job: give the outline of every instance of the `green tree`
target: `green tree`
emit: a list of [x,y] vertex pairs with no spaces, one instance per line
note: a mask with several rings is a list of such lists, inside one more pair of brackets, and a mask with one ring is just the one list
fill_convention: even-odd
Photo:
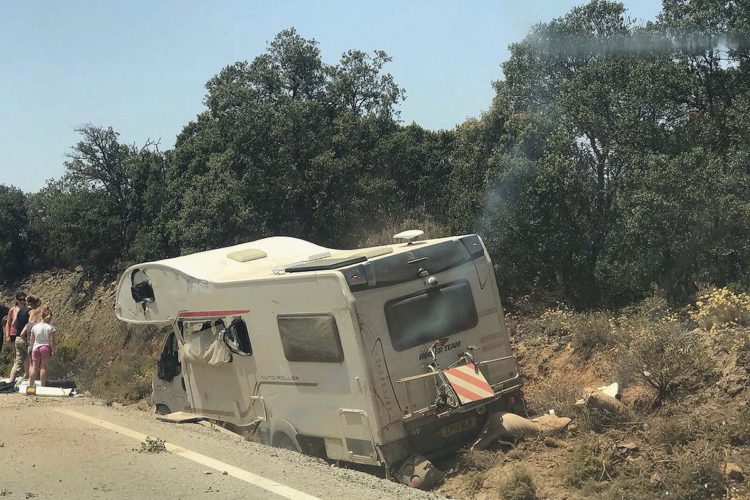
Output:
[[28,258],[28,236],[29,226],[26,202],[26,198],[23,192],[14,187],[0,184],[0,281],[18,278],[25,271]]

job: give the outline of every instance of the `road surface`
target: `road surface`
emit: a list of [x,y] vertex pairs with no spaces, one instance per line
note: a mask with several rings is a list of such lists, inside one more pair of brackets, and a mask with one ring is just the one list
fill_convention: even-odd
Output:
[[[321,460],[243,440],[236,436],[199,424],[175,424],[156,421],[151,413],[129,407],[112,407],[87,397],[63,398],[46,398],[16,394],[0,394],[0,498],[176,498],[257,499],[278,498],[301,499],[328,498],[428,498],[433,496],[361,472],[333,466]],[[166,451],[153,453],[140,451],[146,436],[166,441]]]

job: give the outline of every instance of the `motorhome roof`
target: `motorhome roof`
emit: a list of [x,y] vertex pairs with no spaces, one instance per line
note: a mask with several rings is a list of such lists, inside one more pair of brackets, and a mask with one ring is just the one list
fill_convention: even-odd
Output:
[[[363,256],[370,260],[381,256],[410,250],[414,246],[403,243],[358,249],[344,250],[326,248],[300,239],[288,237],[271,237],[229,247],[221,248],[138,265],[133,267],[146,269],[150,267],[161,266],[171,268],[195,278],[212,282],[228,282],[267,277],[283,273],[285,269],[296,264],[323,259],[344,259],[356,256]],[[414,242],[414,245],[422,245],[450,239],[450,238]]]

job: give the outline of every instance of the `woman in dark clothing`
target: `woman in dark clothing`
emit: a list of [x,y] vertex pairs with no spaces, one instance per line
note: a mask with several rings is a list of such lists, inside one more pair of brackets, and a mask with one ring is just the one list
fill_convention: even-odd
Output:
[[19,332],[16,331],[15,324],[16,317],[18,313],[26,304],[26,294],[22,292],[18,292],[16,295],[15,305],[9,309],[6,321],[6,333],[12,347],[14,356],[16,355],[15,348],[15,338]]
[[[2,326],[5,322],[10,308],[4,304],[0,304],[0,329],[5,330]],[[2,351],[3,343],[5,336],[5,332],[0,330],[0,351]]]
[[14,325],[17,334],[15,337],[15,361],[10,374],[10,381],[14,382],[19,373],[24,372],[27,374],[29,373],[28,348],[28,338],[21,334],[29,322],[31,312],[40,305],[40,301],[36,297],[29,295],[26,299],[26,305],[17,313]]

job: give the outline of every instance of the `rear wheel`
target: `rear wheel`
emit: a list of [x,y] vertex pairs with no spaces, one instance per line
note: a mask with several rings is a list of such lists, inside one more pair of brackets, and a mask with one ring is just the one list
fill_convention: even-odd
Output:
[[296,446],[290,437],[283,433],[277,433],[274,438],[273,445],[276,447],[293,451],[298,451]]

